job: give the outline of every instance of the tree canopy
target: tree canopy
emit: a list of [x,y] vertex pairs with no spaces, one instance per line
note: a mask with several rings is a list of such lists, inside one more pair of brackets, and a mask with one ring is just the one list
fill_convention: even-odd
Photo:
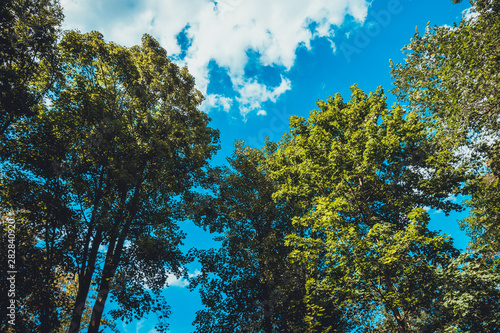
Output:
[[[388,111],[382,90],[367,95],[354,85],[350,102],[344,102],[339,94],[325,102],[318,102],[319,110],[312,111],[308,120],[296,117],[290,120],[290,133],[281,143],[275,155],[269,162],[272,177],[280,184],[274,197],[302,202],[309,212],[294,219],[295,223],[309,230],[305,235],[288,234],[288,243],[295,249],[291,256],[311,269],[321,271],[320,275],[307,281],[308,292],[313,295],[316,290],[328,290],[330,301],[336,303],[354,325],[373,329],[403,332],[427,324],[427,314],[432,314],[437,291],[435,275],[438,270],[457,254],[450,241],[427,228],[429,218],[424,207],[435,207],[448,211],[458,207],[448,198],[459,186],[462,176],[459,170],[443,165],[449,162],[450,156],[436,157],[433,153],[435,147],[425,123],[414,113],[406,113],[399,105]],[[311,328],[325,312],[321,306],[307,299]],[[329,331],[343,331],[331,325]]]
[[[187,68],[175,65],[154,37],[144,34],[140,45],[125,47],[105,40],[100,32],[61,31],[62,11],[57,1],[4,0],[0,8],[0,238],[0,263],[4,276],[10,259],[23,277],[16,279],[16,332],[99,332],[100,327],[121,319],[126,323],[154,312],[158,317],[157,331],[167,331],[170,308],[162,293],[171,275],[188,279],[186,265],[196,259],[201,266],[201,273],[190,279],[190,289],[199,291],[203,305],[193,323],[199,332],[495,332],[500,326],[500,211],[499,66],[500,6],[498,0],[473,0],[462,21],[452,27],[427,27],[423,34],[417,33],[403,51],[406,57],[404,64],[391,64],[395,95],[401,103],[388,107],[382,87],[368,94],[353,84],[349,101],[337,94],[319,102],[308,118],[291,116],[289,129],[278,143],[267,140],[260,150],[238,140],[226,166],[214,166],[208,163],[219,147],[219,131],[209,126],[210,117],[199,109],[203,98]],[[468,250],[458,251],[449,237],[429,229],[430,209],[465,212],[461,225],[472,238]],[[216,234],[220,246],[214,249],[181,251],[185,236],[177,222],[186,218]],[[14,329],[5,315],[0,320],[0,330],[10,332]],[[1,295],[6,295],[10,283],[5,279],[0,280]],[[109,298],[118,305],[104,313]],[[0,306],[6,308],[11,300],[0,296]],[[10,230],[16,228],[15,246]]]
[[479,0],[471,2],[472,7],[459,24],[452,27],[427,27],[423,36],[417,32],[411,42],[403,49],[406,55],[405,63],[393,65],[392,71],[395,87],[393,91],[398,98],[410,108],[423,114],[432,119],[431,123],[444,141],[453,142],[455,152],[464,151],[469,154],[462,157],[471,159],[471,173],[475,173],[475,178],[468,183],[463,192],[472,198],[467,202],[471,209],[471,215],[464,220],[462,225],[474,240],[473,246],[498,252],[498,243],[500,236],[498,208],[499,189],[498,176],[500,171],[498,163],[500,142],[498,137],[500,109],[499,91],[500,45],[498,38],[500,34],[499,4],[498,0]]
[[[302,300],[305,295],[305,282],[308,274],[304,267],[293,263],[289,258],[291,250],[285,243],[285,236],[293,231],[292,218],[301,211],[289,201],[273,201],[272,195],[276,189],[276,183],[269,177],[265,162],[273,152],[275,145],[270,143],[262,150],[246,147],[240,142],[235,145],[234,155],[228,159],[231,169],[225,169],[218,174],[217,195],[206,201],[196,219],[197,223],[213,228],[220,233],[221,248],[217,250],[201,251],[198,256],[202,266],[202,274],[193,279],[192,288],[199,286],[203,304],[207,308],[198,312],[195,323],[198,332],[303,332],[305,328],[303,321],[306,310]],[[327,320],[338,322],[339,327],[347,327],[341,318],[341,313],[330,305]]]
[[[112,312],[115,318],[131,319],[153,310],[168,314],[165,302],[155,296],[166,284],[166,270],[179,276],[188,259],[179,249],[183,236],[175,222],[183,213],[177,209],[177,200],[201,183],[207,161],[217,148],[218,132],[208,127],[209,117],[197,109],[202,98],[186,68],[180,69],[169,60],[166,53],[152,37],[145,35],[140,46],[129,48],[106,42],[98,32],[83,34],[70,31],[63,35],[58,48],[62,77],[45,97],[48,101],[38,116],[15,123],[16,138],[7,142],[9,172],[5,188],[9,206],[16,210],[22,209],[30,226],[41,226],[37,238],[51,248],[47,255],[61,254],[70,271],[78,274],[78,289],[74,302],[70,333],[79,331],[83,310],[93,281],[97,282],[97,295],[90,320],[89,332],[97,332],[108,292],[122,305],[122,309]],[[42,201],[23,196],[37,191],[46,198]]]

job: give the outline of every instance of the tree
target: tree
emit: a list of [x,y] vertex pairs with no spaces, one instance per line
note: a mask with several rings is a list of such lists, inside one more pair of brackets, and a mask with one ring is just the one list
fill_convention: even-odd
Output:
[[[458,192],[464,178],[463,169],[453,167],[453,155],[438,147],[426,122],[414,112],[406,112],[399,106],[387,109],[382,89],[368,96],[354,85],[350,101],[345,103],[339,94],[318,103],[319,110],[312,111],[308,120],[300,117],[291,117],[290,132],[285,136],[276,152],[268,162],[271,177],[279,184],[275,199],[296,202],[309,212],[295,218],[295,222],[307,230],[302,234],[293,233],[286,238],[294,250],[291,256],[312,271],[320,271],[306,281],[309,330],[313,330],[326,310],[313,299],[318,292],[329,296],[322,302],[332,303],[340,308],[349,322],[361,329],[405,332],[427,326],[436,326],[433,315],[439,308],[440,301],[438,272],[458,254],[447,237],[427,229],[429,217],[424,207],[433,207],[448,212],[461,207],[451,201],[451,195]],[[322,329],[334,332],[335,326]]]
[[474,176],[463,186],[463,193],[470,197],[464,202],[470,207],[470,214],[460,222],[471,238],[470,246],[474,252],[463,254],[453,262],[449,269],[443,272],[444,282],[442,291],[445,295],[444,307],[448,309],[449,331],[492,331],[499,326],[498,308],[499,304],[498,288],[500,279],[498,264],[500,233],[500,215],[498,210],[500,199],[500,167],[498,163],[500,142],[498,137],[500,108],[498,76],[500,65],[498,36],[500,32],[499,10],[500,4],[497,0],[471,1],[470,15],[463,18],[458,26],[428,28],[421,37],[418,33],[404,49],[407,57],[404,64],[393,65],[392,72],[396,87],[394,91],[400,100],[413,109],[433,120],[434,128],[441,142],[454,142],[450,148],[458,152],[465,150],[470,156],[469,173]]
[[0,139],[4,136],[10,125],[22,117],[30,117],[35,115],[47,91],[54,82],[57,75],[57,56],[56,45],[59,34],[59,27],[63,18],[62,9],[57,0],[4,0],[0,5]]
[[500,253],[500,176],[499,171],[494,172],[479,176],[475,181],[471,181],[468,185],[467,190],[472,196],[466,202],[470,208],[470,215],[465,218],[461,221],[461,227],[466,230],[471,239],[470,246],[475,249],[489,253]]
[[[19,312],[16,318],[16,332],[51,331],[60,325],[63,311],[70,308],[70,298],[61,287],[60,278],[71,271],[71,259],[67,253],[67,249],[71,247],[70,237],[63,237],[65,230],[60,227],[62,221],[70,222],[73,218],[72,212],[61,204],[65,199],[59,187],[49,184],[41,186],[18,170],[11,170],[2,177],[1,197],[2,206],[4,216],[9,216],[14,222],[15,230],[15,267],[14,271],[18,271],[16,282],[17,291],[16,300]],[[7,253],[2,252],[1,268],[4,273],[9,270],[7,263]],[[1,243],[3,248],[7,248],[7,233],[1,229]],[[7,306],[8,298],[1,298],[2,306]],[[2,292],[7,293],[6,287],[2,286]],[[40,212],[41,207],[45,208]]]
[[[57,54],[57,39],[59,35],[59,27],[63,18],[62,10],[57,1],[43,0],[39,1],[25,0],[7,0],[0,3],[0,156],[2,185],[4,180],[8,178],[6,164],[9,157],[5,147],[8,137],[12,138],[12,125],[18,121],[34,116],[42,106],[47,92],[52,86],[58,75]],[[32,229],[27,226],[26,220],[9,207],[8,199],[2,197],[0,210],[9,215],[16,221],[16,261],[18,269],[23,272],[23,278],[16,280],[17,291],[16,300],[22,304],[16,319],[16,331],[20,332],[37,330],[48,331],[57,325],[60,319],[59,309],[67,303],[67,298],[57,287],[58,274],[64,265],[58,267],[44,264],[58,261],[60,257],[48,254],[47,249],[51,246],[47,243],[41,247],[36,245],[35,239],[40,231],[38,225]],[[24,192],[25,198],[34,197],[41,199],[37,192]],[[2,271],[7,270],[7,262],[2,255]],[[2,245],[6,245],[6,234],[1,230]],[[5,330],[5,316],[0,321],[1,328]],[[6,305],[4,296],[1,302],[2,309]],[[2,295],[6,294],[4,287],[2,281]],[[6,259],[8,254],[2,252]]]
[[500,49],[497,37],[500,32],[500,21],[498,16],[500,5],[497,0],[479,0],[471,2],[470,15],[465,15],[459,25],[436,27],[427,26],[423,36],[417,32],[409,44],[402,48],[406,57],[404,64],[392,64],[392,73],[395,87],[392,92],[402,101],[407,103],[410,108],[433,117],[447,126],[441,129],[455,136],[459,133],[463,136],[471,135],[470,130],[479,131],[497,131],[500,101],[498,95],[499,87],[498,76],[500,60],[498,56]]
[[401,101],[407,103],[409,107],[433,119],[435,128],[442,140],[454,142],[455,150],[460,149],[471,154],[471,172],[476,176],[464,189],[464,193],[472,198],[467,202],[471,209],[471,216],[465,219],[462,225],[472,237],[471,247],[499,253],[497,245],[500,240],[500,234],[497,204],[500,193],[498,178],[500,171],[497,161],[500,144],[498,135],[500,114],[499,83],[500,55],[500,44],[497,39],[500,34],[500,3],[496,0],[472,0],[469,15],[465,15],[459,25],[428,28],[423,35],[417,33],[411,41],[404,49],[406,59],[404,64],[391,65],[395,87],[393,91]]
[[[191,288],[200,287],[200,293],[205,309],[198,311],[195,322],[198,332],[304,332],[305,309],[304,302],[306,273],[303,267],[293,264],[288,257],[290,250],[285,244],[285,235],[293,231],[291,221],[292,217],[299,214],[299,210],[291,203],[284,201],[273,202],[272,194],[276,189],[276,185],[269,177],[265,168],[265,161],[272,152],[275,145],[269,141],[262,150],[246,147],[241,142],[237,142],[233,156],[228,161],[232,169],[225,169],[219,173],[215,197],[206,196],[204,208],[195,215],[195,222],[221,234],[215,238],[221,241],[221,248],[198,252],[202,267],[201,274],[193,279]],[[341,322],[339,311],[330,307],[331,312],[328,317],[332,321]]]
[[[59,46],[62,72],[62,77],[48,96],[50,103],[46,103],[42,112],[32,119],[16,123],[16,139],[8,143],[11,171],[7,180],[10,206],[21,209],[30,202],[21,193],[33,192],[36,186],[50,197],[41,206],[29,204],[30,224],[37,218],[46,234],[38,234],[41,242],[55,241],[53,251],[64,252],[78,277],[78,289],[72,310],[70,332],[79,332],[83,312],[92,284],[96,283],[97,293],[88,332],[97,332],[109,292],[123,307],[112,313],[115,319],[139,317],[150,311],[158,312],[161,318],[168,316],[168,308],[159,293],[166,283],[166,269],[179,276],[188,258],[178,249],[184,236],[174,221],[184,213],[177,209],[179,200],[202,182],[207,161],[217,149],[218,132],[208,127],[209,117],[197,109],[202,100],[200,92],[194,88],[194,80],[186,68],[180,69],[168,59],[166,52],[151,36],[143,35],[142,45],[128,48],[105,42],[98,32],[83,34],[71,31],[64,34]],[[49,210],[68,212],[59,219],[43,219]]]

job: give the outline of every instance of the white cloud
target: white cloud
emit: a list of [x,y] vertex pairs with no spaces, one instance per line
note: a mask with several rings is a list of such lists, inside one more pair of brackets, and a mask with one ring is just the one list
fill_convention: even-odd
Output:
[[217,109],[222,109],[227,112],[229,111],[232,105],[232,99],[227,97],[225,97],[219,94],[210,94],[206,96],[205,95],[205,100],[203,104],[204,109],[207,111],[214,108]]
[[167,282],[168,286],[175,286],[183,288],[190,284],[189,283],[186,279],[177,277],[173,274],[168,274]]
[[472,7],[469,8],[463,11],[463,18],[467,21],[472,21],[476,20],[479,16],[479,14],[477,11],[473,11],[472,8]]
[[[310,48],[311,40],[318,37],[333,38],[335,26],[340,26],[348,14],[360,23],[364,21],[369,3],[367,0],[313,0],[309,1],[297,0],[221,0],[217,1],[201,0],[149,0],[126,2],[119,0],[60,0],[66,15],[64,28],[76,28],[84,32],[91,30],[101,31],[106,39],[128,46],[139,44],[142,33],[148,33],[157,38],[170,55],[178,54],[182,51],[175,38],[188,24],[187,35],[192,41],[185,58],[179,64],[188,66],[190,72],[195,76],[198,88],[206,95],[209,79],[208,63],[214,59],[219,66],[227,70],[234,89],[239,97],[240,110],[243,115],[261,108],[261,103],[268,101],[275,101],[285,92],[291,89],[291,83],[285,76],[287,71],[294,65],[296,50],[300,47]],[[270,87],[244,76],[244,68],[248,61],[247,50],[255,50],[260,56],[259,60],[261,65],[279,67],[282,72],[282,81],[279,87]],[[228,110],[233,104],[223,96],[215,96],[206,98],[205,108],[214,107]],[[336,48],[332,42],[332,52]],[[309,25],[315,28],[310,30]]]
[[[173,274],[172,273],[168,273],[167,282],[168,286],[175,286],[179,287],[184,288],[189,285],[189,283],[186,279],[177,277]],[[194,273],[190,273],[188,274],[190,278],[200,275],[202,273],[198,270],[194,270],[196,271]]]
[[263,102],[269,101],[276,102],[277,98],[287,91],[291,89],[291,84],[290,80],[282,76],[280,85],[274,88],[270,88],[263,84],[259,83],[253,79],[247,79],[239,77],[234,79],[236,81],[236,85],[240,94],[241,95],[235,99],[240,103],[240,113],[244,116],[251,111],[261,109]]

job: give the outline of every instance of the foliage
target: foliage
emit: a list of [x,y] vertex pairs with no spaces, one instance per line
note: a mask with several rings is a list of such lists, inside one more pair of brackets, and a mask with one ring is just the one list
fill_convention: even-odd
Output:
[[[288,202],[283,201],[273,202],[272,195],[276,188],[274,183],[268,176],[263,164],[265,160],[273,152],[275,144],[268,142],[262,150],[245,147],[239,142],[232,157],[228,160],[232,168],[221,170],[218,174],[215,196],[206,196],[204,208],[195,215],[197,223],[207,226],[221,234],[215,238],[221,241],[221,247],[216,250],[198,251],[199,259],[202,265],[202,273],[193,279],[191,288],[200,287],[200,293],[205,309],[198,311],[195,323],[198,332],[303,332],[305,308],[302,299],[305,294],[306,271],[301,267],[293,264],[288,258],[290,250],[285,244],[284,236],[292,231],[291,218],[299,213],[298,209]],[[328,318],[332,321],[340,321],[339,311],[330,307]]]
[[[0,154],[1,190],[10,194],[26,180],[21,180],[8,190],[4,186],[4,181],[10,177],[5,168],[9,153],[5,150],[6,138],[16,136],[12,131],[12,125],[22,119],[33,117],[43,106],[44,98],[58,76],[57,40],[60,35],[59,27],[63,18],[62,10],[58,1],[46,0],[35,1],[31,0],[5,0],[0,3]],[[27,211],[20,212],[9,208],[9,204],[13,201],[13,197],[2,195],[1,208],[3,217],[9,215],[16,220],[16,268],[24,273],[22,279],[18,276],[16,280],[17,291],[16,298],[22,305],[16,320],[16,332],[48,331],[57,326],[61,320],[60,309],[68,305],[69,299],[60,288],[58,278],[65,268],[64,254],[51,252],[53,242],[49,241],[41,246],[36,241],[37,237],[44,232],[40,220],[56,218],[64,212],[47,212],[47,216],[39,217],[31,226],[26,217]],[[44,192],[35,187],[31,191],[16,194],[41,206],[45,203]],[[5,276],[7,253],[2,252],[1,266]],[[0,325],[4,330],[7,317],[3,316],[0,320]],[[2,245],[6,245],[6,233],[1,230]],[[56,239],[57,235],[45,229],[51,240]],[[0,303],[3,308],[8,300],[2,296]],[[2,280],[2,295],[7,294]],[[54,190],[48,185],[47,192]]]
[[440,291],[443,296],[443,300],[438,318],[442,321],[444,332],[494,332],[498,329],[500,322],[500,286],[499,263],[498,258],[493,258],[474,252],[465,252],[451,262],[449,266],[440,273],[441,282]]
[[[421,313],[433,311],[436,294],[435,277],[439,268],[444,267],[457,253],[449,239],[427,229],[428,215],[423,208],[434,207],[448,211],[461,208],[448,197],[459,190],[464,170],[452,166],[453,157],[437,147],[425,122],[414,112],[406,113],[399,105],[388,111],[382,89],[368,96],[354,85],[350,102],[345,103],[339,94],[325,102],[318,102],[319,110],[312,111],[308,120],[293,116],[290,122],[290,132],[268,163],[271,176],[279,185],[275,198],[296,202],[309,209],[308,213],[294,219],[295,224],[308,230],[304,235],[294,234],[288,236],[288,244],[294,248],[293,257],[312,271],[319,269],[320,275],[307,281],[308,293],[313,295],[317,291],[328,290],[329,300],[345,311],[345,316],[354,324],[364,328],[403,332],[420,327],[426,320]],[[309,330],[314,327],[318,318],[325,310],[306,297],[310,319]]]
[[[180,69],[169,61],[166,53],[152,37],[144,35],[142,45],[128,49],[105,41],[99,33],[82,34],[72,31],[65,33],[59,45],[62,77],[48,96],[51,100],[35,118],[15,123],[16,140],[10,140],[6,146],[11,156],[9,177],[4,191],[11,207],[24,208],[32,216],[28,219],[33,225],[38,218],[42,231],[51,231],[55,242],[54,253],[65,253],[72,272],[78,274],[78,290],[75,300],[70,331],[79,331],[82,314],[92,283],[96,283],[98,293],[91,317],[89,332],[97,332],[105,302],[110,291],[123,306],[123,311],[115,311],[116,318],[139,317],[150,311],[158,311],[161,317],[168,316],[168,307],[158,295],[166,280],[166,269],[180,275],[182,266],[188,260],[179,249],[183,236],[175,222],[183,213],[176,209],[178,200],[201,182],[204,176],[203,167],[217,148],[218,132],[207,126],[209,118],[197,108],[202,98],[186,68]],[[24,196],[36,190],[48,196],[39,206]],[[50,211],[67,212],[56,219],[42,219]],[[39,233],[40,242],[49,242],[45,233]]]
[[421,35],[417,32],[409,44],[403,48],[406,57],[405,64],[392,65],[392,73],[396,86],[393,92],[400,99],[407,102],[411,108],[426,113],[440,120],[440,125],[451,135],[468,135],[470,128],[477,131],[488,130],[498,131],[498,118],[500,102],[498,95],[499,85],[498,77],[500,66],[498,37],[500,33],[499,4],[497,0],[471,1],[472,6],[468,16],[464,16],[459,25],[436,27],[427,26],[425,33]]
[[[238,142],[226,168],[210,168],[206,162],[218,148],[218,131],[208,128],[209,117],[198,109],[203,98],[187,69],[175,66],[155,39],[144,34],[141,45],[128,48],[105,41],[101,34],[59,30],[63,15],[57,0],[4,0],[0,5],[0,177],[1,221],[12,215],[16,232],[16,269],[24,273],[16,281],[16,332],[98,331],[101,324],[113,328],[113,320],[133,321],[153,312],[159,316],[158,331],[166,331],[170,308],[160,292],[166,287],[168,273],[187,278],[184,266],[196,256],[202,266],[201,274],[192,279],[190,288],[199,290],[204,308],[196,313],[197,332],[493,332],[500,326],[500,245],[500,172],[499,105],[500,31],[499,0],[471,0],[472,7],[458,25],[427,28],[422,36],[417,32],[405,49],[405,64],[392,64],[395,94],[404,105],[388,109],[382,88],[368,95],[354,85],[348,103],[339,94],[320,102],[308,119],[292,116],[289,130],[279,144],[268,142],[260,151]],[[447,237],[428,229],[430,207],[448,212],[463,209],[452,196],[465,193],[471,213],[460,222],[471,237],[470,251],[459,254]],[[175,221],[189,216],[200,226],[217,233],[221,248],[183,253],[180,249],[184,236]],[[120,305],[105,319],[102,312],[109,296]],[[8,248],[7,228],[0,228],[0,246]],[[7,251],[0,251],[0,264],[6,272]],[[6,315],[0,319],[1,331],[10,331]],[[0,283],[3,295],[9,286],[4,278]],[[6,308],[9,300],[0,297],[0,307]]]
[[[470,214],[461,221],[461,227],[466,230],[471,239],[471,247],[477,250],[481,250],[488,253],[500,253],[500,183],[499,179],[500,175],[498,167],[492,167],[490,173],[478,176],[476,180],[469,183],[466,191],[472,195],[466,202],[470,208]],[[494,154],[495,161],[498,161],[498,154]],[[496,162],[490,161],[489,166]]]
[[457,153],[466,151],[475,165],[471,170],[476,176],[464,189],[464,193],[472,197],[467,203],[471,209],[471,216],[465,219],[462,225],[472,237],[471,247],[497,252],[500,239],[498,212],[498,200],[500,193],[498,182],[499,170],[498,165],[500,105],[499,95],[500,44],[498,38],[500,34],[500,3],[496,0],[471,1],[472,8],[459,24],[452,27],[428,27],[423,35],[416,34],[404,50],[407,57],[404,64],[393,65],[392,72],[396,88],[392,91],[411,108],[425,114],[433,120],[436,130],[443,141],[453,142]]
[[[9,284],[6,277],[14,277],[16,285],[14,298],[17,302],[15,311],[16,315],[15,322],[15,332],[31,332],[41,330],[48,332],[52,330],[60,324],[61,320],[60,311],[65,308],[70,306],[70,298],[62,290],[59,277],[63,269],[56,266],[59,257],[47,255],[46,247],[36,246],[35,231],[23,220],[10,212],[4,212],[2,216],[2,228],[0,232],[0,245],[2,249],[0,256],[3,278],[0,283],[2,295],[0,303],[3,309],[10,305],[8,296]],[[7,260],[8,236],[5,223],[7,218],[11,219],[15,237],[15,258],[12,262]],[[0,329],[4,332],[8,331],[8,327],[14,327],[7,322],[12,318],[3,315],[0,321]],[[43,267],[42,262],[54,262],[54,266],[47,265]],[[15,271],[15,274],[7,274],[7,271]],[[14,266],[10,268],[7,263]]]
[[0,5],[0,137],[4,136],[10,125],[20,118],[35,115],[47,91],[51,86],[58,74],[56,45],[59,34],[59,27],[63,18],[62,10],[57,0],[3,0]]

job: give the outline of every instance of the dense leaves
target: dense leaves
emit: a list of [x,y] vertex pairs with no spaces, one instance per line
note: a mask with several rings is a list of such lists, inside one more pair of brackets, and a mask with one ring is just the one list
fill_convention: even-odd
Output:
[[[428,215],[423,209],[428,206],[448,211],[457,207],[448,196],[458,188],[462,178],[460,170],[445,165],[451,159],[433,155],[435,148],[425,124],[415,113],[406,114],[399,105],[388,111],[381,89],[368,96],[354,85],[350,102],[345,103],[340,95],[318,103],[319,109],[312,112],[309,119],[291,118],[291,133],[281,144],[275,155],[269,162],[272,176],[280,185],[275,198],[304,201],[310,212],[294,219],[296,224],[309,229],[305,236],[294,234],[288,235],[288,242],[295,250],[291,256],[313,270],[320,269],[320,276],[307,282],[309,294],[319,290],[327,290],[332,301],[345,311],[345,316],[355,325],[379,330],[400,331],[418,327],[426,321],[422,313],[432,312],[436,288],[434,284],[437,270],[456,254],[449,240],[427,229]],[[310,328],[315,326],[316,320],[325,310],[307,298],[311,318]],[[342,331],[332,325],[331,331]]]
[[[164,318],[168,313],[166,303],[154,296],[166,284],[167,270],[178,274],[187,259],[178,248],[184,236],[174,222],[182,213],[176,210],[178,198],[200,184],[206,162],[217,148],[218,132],[207,127],[209,118],[197,109],[202,98],[186,68],[180,69],[167,58],[166,53],[152,37],[144,35],[142,45],[129,49],[104,41],[101,35],[95,32],[83,35],[77,32],[66,32],[59,44],[61,70],[64,77],[46,97],[50,101],[36,117],[15,124],[16,140],[10,140],[6,146],[11,157],[9,163],[10,172],[5,191],[12,208],[28,210],[32,226],[38,218],[44,232],[37,235],[42,242],[55,246],[53,253],[65,253],[67,263],[78,276],[78,290],[74,303],[70,332],[79,330],[83,308],[89,295],[93,281],[97,282],[97,296],[91,318],[89,332],[97,332],[107,297],[111,291],[125,310],[114,311],[115,316],[128,319],[155,310]],[[47,196],[42,205],[22,196],[34,192],[37,187]],[[41,219],[53,211],[67,214],[53,219]]]
[[498,262],[494,256],[474,252],[459,254],[449,238],[429,229],[429,207],[447,212],[463,209],[452,196],[460,193],[470,172],[468,164],[460,164],[450,141],[443,141],[427,118],[416,112],[408,112],[398,105],[388,110],[382,89],[368,95],[353,85],[351,100],[345,103],[339,94],[325,102],[318,102],[319,109],[311,112],[309,119],[291,117],[290,130],[278,144],[268,142],[261,151],[237,144],[234,155],[229,161],[232,168],[214,174],[214,195],[199,195],[197,202],[204,202],[194,214],[196,222],[222,234],[217,238],[222,241],[220,249],[198,252],[203,272],[193,280],[192,287],[199,287],[205,309],[198,312],[195,323],[199,332],[340,332],[353,331],[374,332],[458,332],[491,331],[498,327],[499,285]]
[[[237,142],[228,167],[210,167],[207,162],[218,148],[218,131],[208,127],[209,117],[198,109],[203,99],[187,69],[173,64],[155,38],[144,34],[141,45],[128,48],[106,41],[99,32],[58,31],[63,16],[57,1],[4,0],[0,6],[0,185],[1,213],[0,246],[9,248],[8,224],[14,223],[16,232],[16,268],[23,276],[16,280],[17,332],[99,331],[100,324],[113,328],[113,320],[133,321],[153,312],[158,315],[157,331],[167,331],[170,309],[161,292],[167,285],[167,274],[188,278],[185,264],[196,258],[202,271],[191,280],[190,288],[199,290],[204,308],[195,314],[196,332],[495,332],[500,326],[500,291],[499,256],[500,232],[499,49],[499,1],[493,0],[470,1],[472,6],[459,25],[427,28],[422,36],[418,32],[404,50],[405,64],[393,64],[394,92],[402,104],[388,108],[382,88],[368,95],[354,85],[349,102],[339,94],[318,102],[308,119],[294,116],[290,120],[290,129],[278,143],[267,142],[261,150]],[[467,195],[468,215],[460,223],[471,237],[470,249],[462,253],[455,249],[450,238],[429,229],[429,209],[464,211],[458,195]],[[181,252],[184,235],[175,221],[187,218],[217,234],[219,248]],[[10,252],[1,251],[0,262],[4,276]],[[104,307],[109,297],[118,305],[104,317]],[[0,319],[0,330],[13,331],[6,315]],[[10,287],[4,278],[0,282],[2,293]],[[5,309],[9,302],[2,296],[0,306]]]
[[410,108],[428,116],[443,142],[453,142],[454,147],[447,147],[462,155],[464,160],[471,157],[475,165],[470,171],[477,176],[464,189],[464,193],[473,197],[468,201],[472,215],[465,220],[463,226],[473,238],[472,246],[498,252],[498,243],[500,239],[498,213],[498,199],[500,192],[498,177],[500,170],[498,166],[500,103],[499,97],[500,49],[500,17],[499,13],[500,5],[497,0],[479,0],[471,2],[472,7],[459,24],[452,27],[428,27],[423,35],[417,33],[404,50],[407,57],[404,64],[393,65],[392,73],[395,80],[395,87],[393,91],[399,99],[408,104]]
[[499,98],[498,100],[500,59],[498,55],[500,51],[498,37],[500,33],[499,4],[497,0],[471,1],[472,7],[458,26],[427,27],[423,36],[417,32],[411,41],[403,50],[407,57],[404,64],[393,65],[392,73],[395,80],[394,94],[408,103],[410,107],[437,118],[447,125],[443,130],[448,130],[450,134],[470,134],[469,129],[480,130],[498,130]]
[[498,260],[467,252],[454,259],[446,269],[440,272],[441,284],[439,288],[443,296],[443,302],[436,317],[440,319],[442,327],[445,332],[497,332],[500,322],[500,277]]
[[[192,287],[200,286],[200,292],[205,309],[198,312],[195,322],[198,332],[304,332],[305,308],[302,301],[305,293],[306,270],[299,265],[293,264],[288,258],[291,249],[285,246],[285,235],[292,232],[291,218],[301,211],[287,201],[274,202],[271,197],[277,186],[268,176],[263,164],[266,158],[272,153],[274,144],[269,143],[263,151],[246,147],[241,143],[237,143],[234,155],[228,160],[232,168],[220,172],[216,196],[206,201],[206,206],[215,211],[211,215],[203,211],[195,218],[198,222],[216,229],[220,234],[221,248],[217,250],[200,251],[199,256],[203,272],[193,280]],[[342,323],[339,310],[329,306],[328,320]]]
[[62,10],[57,1],[49,0],[4,0],[0,5],[0,137],[3,137],[9,126],[21,117],[29,117],[35,115],[38,107],[43,102],[43,98],[57,76],[57,60],[55,48],[57,40],[59,27],[63,18]]

